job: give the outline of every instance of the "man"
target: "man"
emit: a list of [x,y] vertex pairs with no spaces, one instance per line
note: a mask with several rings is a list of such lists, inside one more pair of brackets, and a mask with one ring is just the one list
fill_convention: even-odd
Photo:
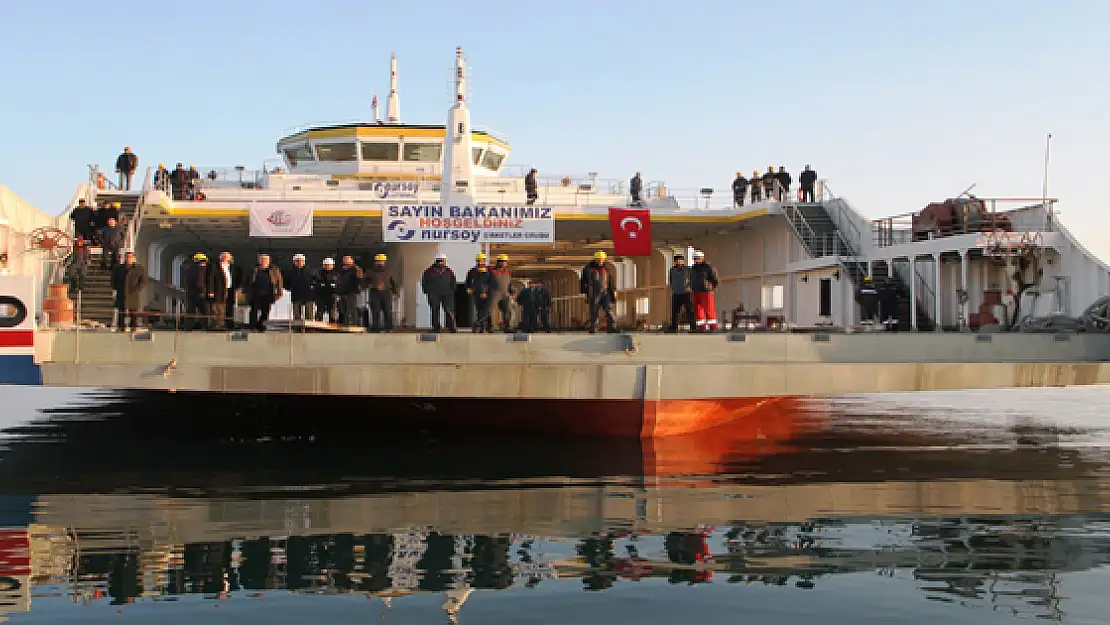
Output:
[[807,202],[811,203],[815,201],[814,196],[814,189],[817,178],[817,173],[807,164],[799,177],[799,182],[802,194],[801,202]]
[[506,254],[499,254],[496,260],[494,268],[490,271],[494,284],[494,290],[492,296],[493,303],[500,316],[501,330],[506,333],[511,332],[512,324],[512,304],[516,289],[512,279],[512,273],[508,265],[510,257]]
[[368,273],[367,280],[369,287],[369,322],[370,330],[376,332],[384,331],[389,333],[393,328],[393,296],[397,294],[399,289],[393,277],[392,271],[387,267],[387,256],[383,254],[378,254],[374,256],[374,263]]
[[257,265],[251,272],[244,285],[245,290],[250,306],[249,325],[257,331],[261,332],[265,331],[271,308],[275,302],[282,298],[284,289],[281,273],[277,268],[271,266],[269,254],[259,254]]
[[793,181],[791,175],[786,171],[785,166],[780,166],[776,176],[776,180],[779,185],[779,201],[788,200],[790,199],[789,193],[792,182]]
[[102,269],[111,269],[119,264],[123,232],[118,226],[114,218],[109,218],[105,226],[100,233],[100,241],[103,249],[102,253],[101,262]]
[[549,334],[552,330],[550,314],[552,303],[551,293],[543,282],[538,280],[532,282],[531,287],[533,291],[533,301],[535,308],[535,318],[538,323],[536,329],[540,329]]
[[232,329],[232,316],[228,312],[234,310],[235,300],[235,293],[241,279],[237,282],[235,278],[236,272],[239,268],[232,265],[232,257],[230,253],[225,251],[220,253],[217,265],[208,271],[211,325],[209,329],[216,330],[222,325],[228,329]]
[[636,172],[630,181],[631,206],[642,206],[642,201],[641,197],[642,189],[642,181],[641,172]]
[[153,179],[154,188],[158,190],[165,191],[169,189],[170,173],[163,163],[159,163],[158,168],[155,172]]
[[185,198],[191,200],[197,199],[196,194],[199,185],[199,181],[201,177],[195,165],[191,164],[187,172],[187,184]]
[[189,183],[189,172],[184,168],[183,163],[178,162],[175,168],[170,175],[171,194],[173,200],[181,200],[185,199],[186,190]]
[[437,253],[433,264],[426,269],[422,276],[421,285],[429,303],[432,329],[437,333],[442,331],[440,320],[440,311],[442,308],[448,332],[456,332],[454,313],[454,295],[457,282],[454,272],[446,265],[447,255],[443,253]]
[[82,198],[78,200],[78,205],[71,210],[70,218],[74,223],[74,233],[76,237],[88,240],[92,240],[92,226],[94,214],[88,205],[86,200]]
[[719,286],[719,279],[713,266],[706,261],[704,252],[696,251],[692,254],[695,262],[690,272],[691,279],[692,301],[696,319],[696,328],[698,332],[711,332],[717,329],[718,323],[715,308],[714,290]]
[[750,179],[749,183],[751,190],[751,198],[752,204],[759,203],[762,199],[762,179],[759,174],[758,170],[753,170],[752,178]]
[[[472,283],[480,271],[488,276],[487,257],[485,253],[479,252],[475,258],[475,265],[469,269],[464,281],[464,285],[469,296],[472,310],[472,318],[476,320],[478,318],[477,311],[477,303],[473,288]],[[474,331],[477,331],[477,325],[473,325]]]
[[90,220],[89,224],[90,232],[90,242],[94,245],[100,245],[99,232],[102,227],[106,225],[106,220],[102,217],[101,206],[94,203],[90,208]]
[[687,266],[683,255],[677,254],[674,257],[674,263],[669,272],[668,280],[672,296],[671,315],[671,322],[668,332],[677,333],[683,313],[692,333],[694,330],[694,310],[692,296],[691,268]]
[[119,188],[122,190],[130,191],[133,176],[138,166],[138,160],[136,155],[132,153],[130,147],[125,147],[123,153],[121,153],[117,159],[115,169],[119,176]]
[[466,280],[467,292],[471,295],[475,310],[474,321],[472,328],[474,333],[492,333],[492,324],[491,311],[495,282],[485,262],[485,254],[479,254],[476,266],[469,271]]
[[117,223],[122,226],[121,211],[121,202],[114,202],[112,203],[106,203],[101,212],[101,217],[106,224],[109,219],[115,219]]
[[336,292],[337,284],[334,258],[324,258],[322,265],[322,269],[317,273],[314,285],[314,291],[316,299],[316,321],[323,321],[324,314],[328,314],[328,323],[333,324],[338,323]]
[[743,207],[748,185],[748,181],[739,170],[732,184],[734,204],[737,207]]
[[122,331],[126,327],[125,319],[130,317],[130,331],[133,332],[139,328],[139,318],[142,312],[142,292],[147,282],[147,276],[145,268],[137,263],[134,252],[128,251],[125,255],[125,261],[122,279],[122,309],[119,319],[119,326]]
[[521,312],[519,324],[519,331],[529,333],[535,332],[537,323],[534,294],[530,281],[525,280],[521,288],[517,290],[515,300],[521,308]]
[[861,308],[861,325],[874,325],[878,312],[879,294],[873,282],[871,276],[866,276],[862,284],[857,291],[857,300]]
[[358,297],[361,291],[363,278],[363,269],[355,264],[352,256],[343,256],[342,261],[342,266],[336,277],[336,294],[339,299],[339,323],[349,327],[359,325],[361,320],[358,308]]
[[773,201],[776,199],[777,195],[776,175],[773,166],[769,166],[767,172],[765,172],[762,178],[762,184],[763,198],[769,201]]
[[186,297],[186,318],[181,325],[183,329],[190,330],[202,329],[206,326],[205,317],[209,314],[208,305],[212,293],[211,286],[211,279],[208,268],[207,257],[204,253],[198,252],[193,255],[193,261],[185,270],[184,282]]
[[612,307],[615,300],[615,284],[616,274],[615,267],[607,262],[607,254],[603,251],[597,251],[594,255],[594,260],[587,264],[582,271],[580,279],[580,291],[587,299],[589,310],[589,333],[596,333],[599,312],[604,311],[607,330],[610,334],[619,332],[612,314]]
[[525,177],[524,181],[527,198],[527,205],[533,205],[538,200],[538,188],[536,178],[537,170],[533,167]]
[[89,244],[85,238],[80,237],[75,240],[74,250],[69,259],[68,273],[70,278],[70,284],[73,291],[77,293],[83,291],[87,283],[88,267],[90,257]]
[[290,292],[292,305],[292,318],[297,321],[310,320],[314,319],[314,308],[315,298],[314,287],[315,277],[314,272],[305,266],[306,259],[303,254],[298,253],[293,255],[293,266],[284,274],[283,281]]

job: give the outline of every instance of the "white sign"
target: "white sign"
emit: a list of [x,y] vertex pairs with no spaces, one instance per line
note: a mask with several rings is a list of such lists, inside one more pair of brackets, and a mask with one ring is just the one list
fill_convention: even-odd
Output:
[[391,205],[384,210],[382,218],[383,240],[387,243],[418,242],[457,242],[510,244],[515,243],[555,243],[554,210],[548,207],[528,206],[455,206],[427,205]]
[[313,230],[313,205],[309,203],[275,202],[251,202],[249,206],[249,236],[272,238],[305,237],[312,236]]

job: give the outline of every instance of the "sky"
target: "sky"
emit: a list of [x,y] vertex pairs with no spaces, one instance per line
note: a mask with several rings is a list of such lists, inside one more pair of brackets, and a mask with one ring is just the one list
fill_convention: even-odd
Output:
[[836,192],[869,218],[906,213],[975,185],[979,197],[1041,197],[1046,133],[1052,133],[1049,196],[1059,197],[1062,219],[1096,254],[1110,259],[1104,167],[1110,153],[1110,2],[1099,0],[1036,1],[780,0],[775,3],[717,0],[611,2],[509,0],[382,2],[353,0],[156,3],[75,1],[21,2],[0,0],[0,183],[47,212],[60,213],[93,162],[110,169],[125,144],[140,157],[140,171],[159,162],[254,168],[275,157],[274,144],[284,129],[309,122],[370,119],[374,92],[385,105],[390,51],[398,53],[401,121],[442,124],[449,103],[454,47],[462,46],[468,58],[473,124],[505,136],[513,145],[512,164],[534,166],[549,175],[600,173],[602,177],[627,179],[636,170],[673,188],[727,188],[736,172],[783,165],[795,174],[810,163]]

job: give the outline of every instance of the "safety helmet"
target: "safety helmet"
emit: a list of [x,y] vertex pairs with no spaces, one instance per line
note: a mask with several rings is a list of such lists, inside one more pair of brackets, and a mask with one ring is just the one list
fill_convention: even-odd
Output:
[[775,166],[768,166],[768,171],[773,171],[774,167]]
[[115,202],[112,204],[113,208],[121,208],[121,203],[119,202]]
[[381,261],[383,262],[387,260],[387,258],[386,254],[376,254],[373,259],[375,261]]
[[334,259],[329,257],[324,259],[322,264],[325,265],[332,265],[336,264]]
[[437,253],[435,256],[435,260],[438,261],[443,260],[441,261],[446,261],[448,256],[444,253]]
[[704,252],[700,251],[694,251],[692,255],[693,258],[697,259],[701,259],[705,257],[705,256]]
[[499,254],[496,258],[497,261],[509,261],[510,259],[508,254]]
[[757,170],[753,170],[753,177],[755,177],[759,176],[759,171]]
[[738,177],[742,177],[743,175],[742,171],[738,171],[737,174]]
[[478,261],[487,259],[487,255],[484,253],[478,253],[475,258]]
[[207,257],[205,253],[198,252],[193,255],[193,260],[196,261],[207,261]]
[[163,163],[159,163],[159,167],[160,169],[164,169],[165,168],[165,164]]
[[864,282],[871,282],[873,281],[871,276],[868,276],[864,277]]
[[594,258],[600,260],[604,260],[608,257],[607,256],[606,252],[599,250],[594,253]]
[[305,255],[300,253],[298,253],[293,255],[292,259],[295,260],[305,260]]

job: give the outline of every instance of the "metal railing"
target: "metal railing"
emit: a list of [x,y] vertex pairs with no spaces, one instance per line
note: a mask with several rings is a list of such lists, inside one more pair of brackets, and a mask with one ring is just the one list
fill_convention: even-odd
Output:
[[146,199],[147,195],[152,189],[152,184],[153,168],[148,167],[143,182],[140,193],[137,199],[133,215],[128,225],[127,238],[125,245],[128,249],[136,250],[139,235],[142,225]]
[[[891,263],[889,269],[892,277],[900,281],[909,296],[917,300],[914,304],[917,316],[923,315],[933,321],[934,325],[939,325],[939,320],[933,319],[935,313],[936,295],[934,289],[930,285],[925,275],[915,262],[914,267],[913,288],[910,287],[911,283],[906,278],[905,273],[896,264]],[[910,319],[911,326],[916,327],[916,319]]]
[[1051,199],[1046,203],[1040,198],[971,198],[983,203],[983,211],[973,210],[966,201],[960,204],[963,214],[944,222],[927,221],[920,211],[904,213],[879,219],[872,220],[872,236],[876,247],[886,247],[919,241],[965,234],[985,234],[996,231],[1048,232],[1052,230],[1050,212],[1057,199]]

